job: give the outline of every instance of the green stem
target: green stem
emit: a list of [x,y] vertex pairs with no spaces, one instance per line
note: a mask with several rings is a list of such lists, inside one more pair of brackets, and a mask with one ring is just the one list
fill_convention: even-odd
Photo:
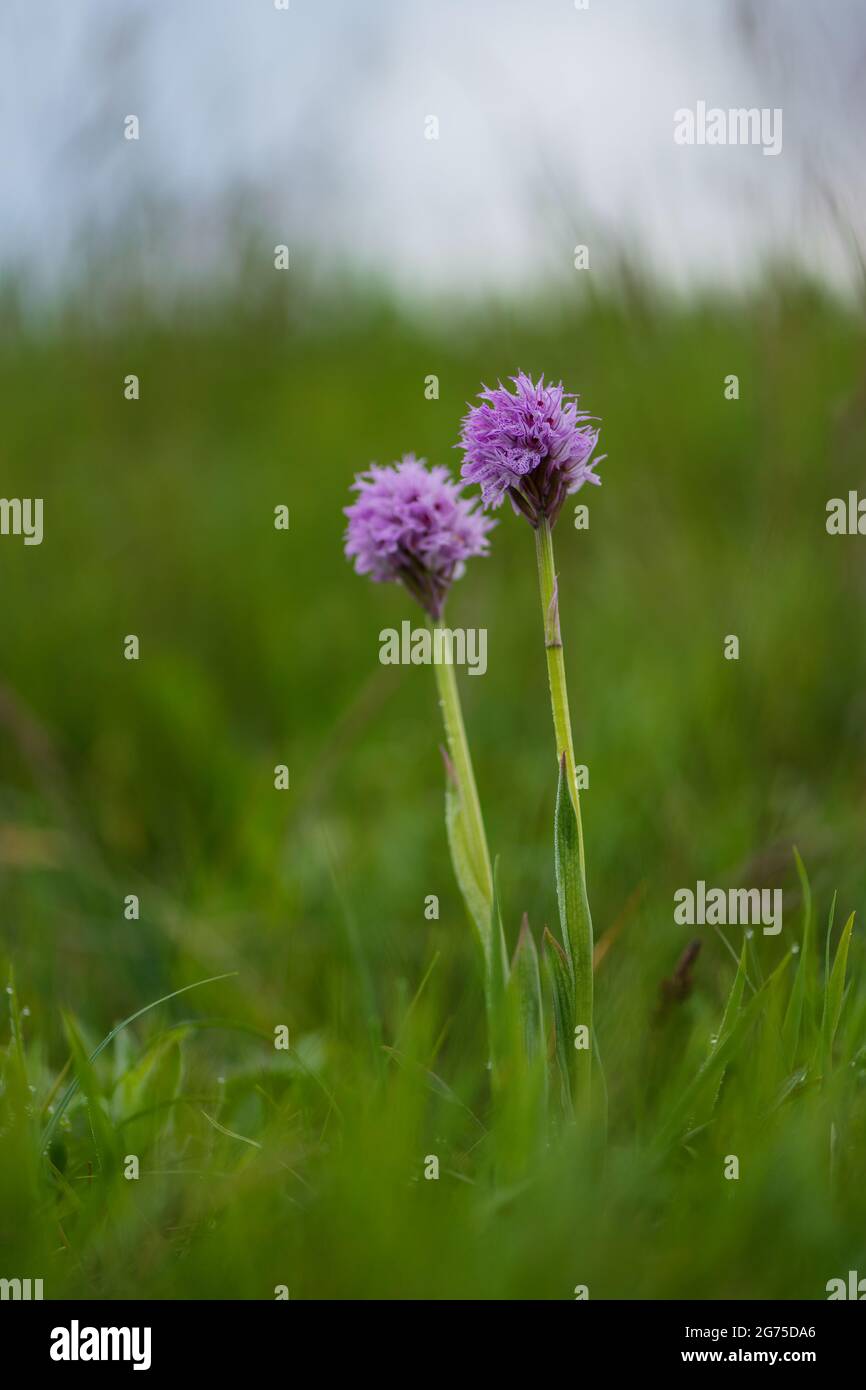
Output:
[[551,526],[544,517],[536,530],[536,546],[547,664],[556,746],[557,765],[565,753],[569,789],[578,825],[580,848],[581,870],[584,871],[584,855],[581,819],[564,662],[564,658],[559,619],[559,609]]
[[584,844],[559,616],[559,604],[551,527],[547,518],[542,518],[536,530],[536,549],[548,675],[558,764],[565,757],[567,782],[577,824],[581,909],[578,926],[578,939],[570,942],[575,989],[575,1022],[586,1026],[591,1043],[589,1049],[575,1051],[575,1076],[578,1096],[588,1104],[591,1080],[593,1040],[593,932],[586,888]]
[[[488,922],[482,926],[474,912],[486,958],[489,952],[490,938],[489,913],[493,903],[493,878],[480,804],[464,723],[454,667],[450,664],[434,662],[434,667],[449,756],[452,764],[470,866],[478,890],[488,906]],[[445,626],[441,620],[430,625],[435,638],[436,629]],[[461,876],[458,869],[458,882]]]

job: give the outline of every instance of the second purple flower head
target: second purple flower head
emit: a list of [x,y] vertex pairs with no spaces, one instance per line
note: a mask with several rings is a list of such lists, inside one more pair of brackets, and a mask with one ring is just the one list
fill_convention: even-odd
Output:
[[577,408],[577,397],[565,392],[562,385],[546,385],[542,376],[536,384],[522,371],[511,379],[516,389],[513,393],[500,383],[496,389],[484,388],[480,394],[481,404],[470,408],[462,423],[460,447],[465,452],[461,475],[465,483],[479,483],[482,490],[483,506],[497,508],[507,496],[517,512],[524,514],[536,528],[543,516],[553,525],[566,497],[587,482],[597,485],[602,481],[592,471],[602,459],[592,459],[598,440],[598,429],[584,422],[594,418]]
[[441,465],[429,469],[411,454],[392,466],[371,465],[367,471],[357,475],[353,488],[359,496],[344,512],[348,518],[344,549],[359,574],[368,574],[375,582],[400,581],[434,620],[440,617],[448,588],[464,571],[466,559],[488,553],[487,533],[495,523],[477,511],[475,501],[463,497],[461,488]]

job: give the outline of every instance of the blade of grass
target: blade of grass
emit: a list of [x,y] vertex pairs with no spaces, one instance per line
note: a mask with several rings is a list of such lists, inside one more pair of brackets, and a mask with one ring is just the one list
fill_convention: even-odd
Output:
[[852,911],[842,931],[832,969],[825,985],[824,1005],[821,1028],[821,1046],[822,1074],[825,1083],[832,1066],[832,1051],[842,1010],[848,955],[855,915]]
[[92,1063],[92,1059],[88,1058],[83,1042],[71,1015],[64,1013],[63,1022],[73,1061],[76,1077],[87,1102],[92,1135],[103,1174],[107,1174],[114,1170],[119,1151],[115,1132],[104,1107],[104,1097]]
[[528,918],[524,913],[510,977],[517,994],[517,1003],[522,1029],[524,1048],[527,1059],[531,1061],[544,1054],[544,1039],[543,1016],[539,961],[536,945],[529,927]]
[[798,1052],[807,993],[808,974],[813,967],[812,956],[813,944],[811,888],[799,851],[794,847],[794,855],[803,895],[803,930],[799,962],[783,1025],[783,1048],[788,1071],[794,1070]]
[[493,896],[490,920],[489,950],[485,964],[486,974],[485,990],[490,1057],[495,1085],[508,1056],[509,1030],[507,985],[508,981],[508,960],[501,913],[499,862],[497,857],[493,867]]
[[659,1131],[655,1143],[658,1148],[665,1148],[675,1141],[678,1133],[687,1122],[705,1087],[717,1072],[722,1071],[738,1053],[741,1044],[756,1021],[770,991],[780,975],[788,966],[790,955],[786,955],[782,962],[744,1006],[739,1008],[726,1035],[719,1035],[716,1044],[690,1083],[685,1087],[667,1120]]
[[[192,990],[208,984],[217,982],[236,976],[239,972],[233,971],[198,981],[174,991],[150,1003],[126,1018],[114,1027],[94,1050],[86,1060],[91,1065],[122,1030],[158,1006]],[[47,1124],[42,1139],[43,1154],[47,1152],[63,1114],[79,1088],[80,1080],[76,1075],[68,1085]]]
[[574,1014],[572,979],[564,949],[546,927],[542,942],[543,960],[552,1002],[554,1019],[554,1046],[561,1079],[561,1097],[564,1110],[568,1115],[572,1112],[570,1065],[571,1020]]

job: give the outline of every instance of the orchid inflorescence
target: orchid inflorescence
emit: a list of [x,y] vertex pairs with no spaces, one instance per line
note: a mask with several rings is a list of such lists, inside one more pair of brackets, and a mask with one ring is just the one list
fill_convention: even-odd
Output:
[[[467,559],[489,554],[489,532],[496,523],[486,514],[507,499],[534,529],[546,657],[558,766],[554,860],[562,941],[545,931],[544,957],[552,1004],[556,1048],[566,1109],[588,1115],[595,1048],[593,1028],[592,927],[587,897],[583,839],[559,617],[559,597],[551,533],[566,498],[587,483],[596,484],[598,429],[565,388],[519,373],[511,379],[514,389],[484,387],[464,418],[458,447],[464,454],[459,484],[443,466],[429,468],[411,453],[389,467],[373,464],[355,478],[356,498],[346,510],[345,552],[359,572],[378,582],[399,581],[420,605],[434,628],[441,626],[449,586],[464,573]],[[520,1018],[521,1044],[533,1065],[545,1065],[538,955],[530,931],[523,925],[511,967],[507,963],[500,909],[453,667],[441,663],[435,667],[447,741],[446,822],[454,871],[482,948],[491,1061],[495,1082],[508,1072],[509,1018]],[[466,487],[480,486],[480,499],[465,496]]]

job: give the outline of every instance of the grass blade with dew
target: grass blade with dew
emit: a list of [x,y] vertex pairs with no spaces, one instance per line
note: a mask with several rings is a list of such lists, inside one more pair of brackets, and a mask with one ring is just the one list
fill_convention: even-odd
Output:
[[[126,1018],[114,1027],[86,1059],[88,1065],[92,1065],[120,1032],[158,1006],[202,986],[235,977],[239,972],[233,971],[198,981],[174,991],[150,1003]],[[47,1153],[63,1114],[80,1087],[80,1079],[76,1076],[69,1083],[49,1120],[42,1138],[42,1148],[43,1154]]]
[[[790,957],[787,953],[782,961],[745,1005],[739,1004],[726,1032],[719,1034],[715,1044],[690,1083],[685,1087],[659,1132],[655,1142],[659,1149],[667,1148],[675,1142],[698,1103],[706,1086],[714,1077],[723,1073],[724,1069],[735,1056],[760,1014],[779,976],[788,968]],[[735,980],[735,988],[740,988]],[[726,1008],[725,1019],[729,1015]]]

